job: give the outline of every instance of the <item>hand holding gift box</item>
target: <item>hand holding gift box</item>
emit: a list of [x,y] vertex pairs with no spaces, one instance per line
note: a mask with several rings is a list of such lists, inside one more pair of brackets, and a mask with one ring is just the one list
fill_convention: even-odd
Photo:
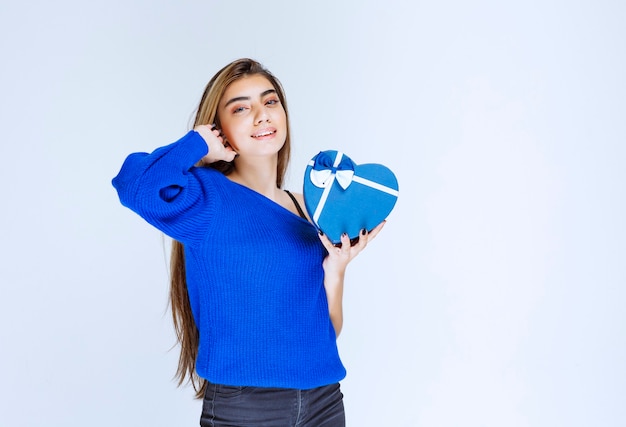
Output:
[[326,234],[333,244],[340,243],[342,233],[347,233],[350,239],[356,239],[362,229],[371,230],[387,218],[396,203],[398,195],[398,182],[392,171],[380,164],[356,164],[346,155],[337,151],[330,150],[320,152],[309,162],[305,171],[303,194],[307,211],[315,225]]

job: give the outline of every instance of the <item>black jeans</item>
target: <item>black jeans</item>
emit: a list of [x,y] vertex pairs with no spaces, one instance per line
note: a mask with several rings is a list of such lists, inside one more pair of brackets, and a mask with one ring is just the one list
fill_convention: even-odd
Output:
[[320,427],[345,427],[345,415],[342,395],[339,383],[308,390],[250,387],[228,386],[213,384],[209,383],[204,398],[200,426],[205,427]]

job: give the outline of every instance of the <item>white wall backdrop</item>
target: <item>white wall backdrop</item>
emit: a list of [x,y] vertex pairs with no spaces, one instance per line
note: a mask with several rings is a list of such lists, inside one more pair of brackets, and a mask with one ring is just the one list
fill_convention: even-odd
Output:
[[167,305],[167,271],[163,237],[120,204],[110,183],[128,152],[150,150],[182,136],[206,82],[222,66],[241,55],[259,59],[283,81],[289,101],[295,144],[289,187],[299,192],[306,161],[321,149],[340,149],[358,162],[382,162],[397,173],[402,193],[383,233],[350,267],[345,296],[346,323],[339,344],[349,374],[343,384],[349,426],[489,427],[626,426],[626,242],[626,26],[626,5],[612,0],[436,1],[255,2],[102,0],[4,1],[0,4],[0,176],[2,184],[0,218],[0,426],[197,426],[201,407],[189,388],[177,389],[172,379],[178,357]]

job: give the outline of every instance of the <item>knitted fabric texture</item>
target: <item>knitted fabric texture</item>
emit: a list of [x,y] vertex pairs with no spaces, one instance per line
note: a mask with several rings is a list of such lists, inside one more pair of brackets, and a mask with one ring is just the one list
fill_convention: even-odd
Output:
[[128,156],[113,183],[122,204],[134,211],[159,230],[184,244],[188,292],[195,321],[200,333],[200,341],[196,363],[197,374],[211,382],[220,384],[307,389],[337,382],[345,377],[345,370],[339,358],[334,329],[330,320],[323,280],[322,260],[326,254],[313,225],[255,191],[233,182],[214,169],[194,166],[207,152],[207,145],[198,133],[191,131],[177,142],[148,153],[134,153]]

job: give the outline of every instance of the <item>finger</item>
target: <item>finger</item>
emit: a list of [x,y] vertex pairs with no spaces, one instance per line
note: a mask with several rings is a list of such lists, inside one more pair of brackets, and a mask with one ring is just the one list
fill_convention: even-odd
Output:
[[202,137],[204,140],[208,142],[208,139],[211,138],[211,127],[208,125],[198,125],[194,127],[194,131],[198,132]]
[[374,239],[382,229],[384,226],[386,222],[386,220],[383,220],[383,221],[368,233],[367,238],[368,242]]
[[351,249],[350,239],[347,233],[343,232],[341,236],[341,250],[344,252],[349,251],[350,247]]
[[354,244],[356,245],[360,253],[361,250],[365,248],[369,240],[369,236],[367,231],[364,227],[359,234],[358,241]]
[[328,252],[335,248],[333,244],[323,232],[322,230],[318,230],[318,236],[320,240]]

